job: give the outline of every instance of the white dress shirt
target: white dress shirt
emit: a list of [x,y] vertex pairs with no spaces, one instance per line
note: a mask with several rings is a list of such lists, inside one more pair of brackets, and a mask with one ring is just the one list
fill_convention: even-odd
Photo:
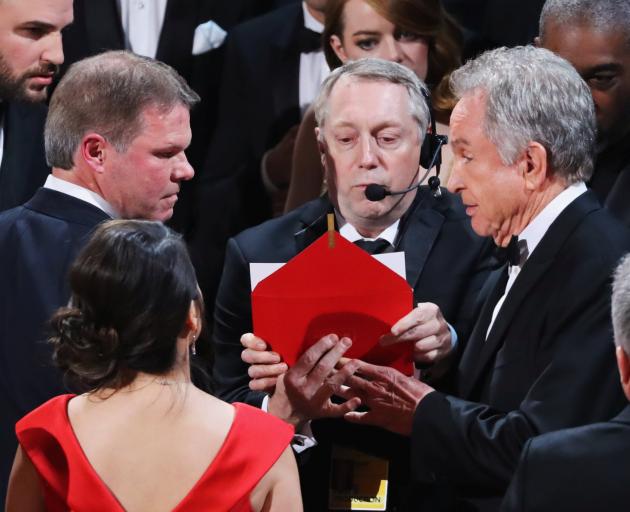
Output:
[[113,218],[118,218],[119,216],[113,207],[108,202],[95,192],[78,185],[56,177],[51,174],[47,178],[43,187],[63,193],[88,203],[98,208],[106,213]]
[[[300,54],[299,83],[299,102],[301,114],[303,114],[314,100],[320,88],[321,84],[330,72],[324,56],[323,50],[322,49],[312,52]],[[319,33],[323,32],[323,24],[316,20],[307,9],[305,1],[302,3],[304,18],[304,26],[309,29]]]
[[163,25],[166,11],[167,0],[118,0],[120,14],[122,27],[125,35],[125,47],[130,50],[139,55],[155,58],[156,57],[159,40]]
[[568,205],[587,190],[586,186],[584,182],[578,182],[568,187],[554,198],[525,228],[518,236],[519,241],[524,239],[527,244],[527,256],[520,265],[509,265],[508,270],[508,279],[504,293],[497,303],[493,311],[492,317],[486,333],[486,339],[487,339],[496,318],[508,294],[526,261],[533,252],[551,225]]

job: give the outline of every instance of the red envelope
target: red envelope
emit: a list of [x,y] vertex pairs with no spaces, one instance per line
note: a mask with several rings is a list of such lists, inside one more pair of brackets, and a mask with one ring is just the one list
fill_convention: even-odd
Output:
[[252,293],[252,309],[254,333],[266,341],[291,366],[306,349],[328,333],[348,337],[354,342],[345,356],[360,359],[374,364],[390,366],[410,376],[413,370],[411,343],[402,343],[382,348],[378,344],[379,337],[389,332],[392,325],[413,309],[413,291],[404,279],[368,254],[334,232],[334,247],[329,247],[328,233],[321,237],[278,270],[260,282]]

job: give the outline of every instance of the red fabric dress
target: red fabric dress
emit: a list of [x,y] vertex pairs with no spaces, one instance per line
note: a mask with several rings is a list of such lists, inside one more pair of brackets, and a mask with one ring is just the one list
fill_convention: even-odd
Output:
[[[75,395],[61,395],[52,399],[30,413],[17,423],[16,431],[19,442],[41,476],[47,511],[52,512],[70,511],[79,512],[121,512],[125,510],[91,466],[77,440],[70,424],[67,412],[67,403]],[[293,433],[293,428],[274,417],[248,405],[236,403],[233,423],[223,444],[213,461],[187,495],[175,508],[173,512],[212,511],[250,512],[249,495],[254,487],[275,462],[291,441]]]

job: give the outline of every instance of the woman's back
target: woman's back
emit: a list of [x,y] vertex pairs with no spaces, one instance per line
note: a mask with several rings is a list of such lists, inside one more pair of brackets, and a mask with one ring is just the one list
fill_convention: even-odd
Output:
[[[212,463],[224,442],[234,419],[234,408],[202,392],[190,384],[180,383],[160,384],[157,378],[152,381],[134,382],[128,391],[123,389],[105,399],[91,395],[78,396],[68,402],[68,414],[73,431],[91,466],[125,509],[130,512],[153,511],[171,511],[182,501]],[[100,395],[107,397],[107,390]]]

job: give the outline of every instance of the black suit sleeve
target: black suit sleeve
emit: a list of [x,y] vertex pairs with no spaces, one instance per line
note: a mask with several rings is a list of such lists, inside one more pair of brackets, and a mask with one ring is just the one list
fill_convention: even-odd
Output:
[[[554,305],[547,311],[541,311],[532,299],[525,315],[533,326],[521,339],[523,350],[504,359],[499,349],[489,381],[500,372],[513,372],[526,364],[537,377],[516,410],[502,410],[435,392],[427,396],[419,405],[415,414],[412,438],[412,454],[415,474],[422,481],[447,481],[461,486],[502,492],[506,489],[515,470],[523,447],[528,439],[542,433],[578,425],[609,419],[611,411],[620,410],[624,402],[619,386],[611,332],[608,276],[604,272],[610,265],[602,265],[600,276],[592,275],[587,279],[570,279],[570,286],[559,286],[550,303]],[[526,349],[531,345],[538,347],[533,352]],[[485,384],[492,389],[492,381]]]
[[252,331],[249,270],[248,263],[244,257],[238,244],[234,239],[230,239],[227,246],[225,265],[217,297],[215,309],[215,321],[213,334],[214,356],[213,378],[216,391],[218,397],[229,402],[244,402],[257,407],[261,406],[264,393],[250,391],[249,386],[248,365],[241,360],[241,353],[243,349],[240,343],[240,338],[244,333]]
[[526,488],[528,484],[529,468],[529,457],[532,440],[529,440],[525,445],[516,473],[509,487],[501,507],[501,512],[525,512],[527,509],[525,501],[526,493]]

